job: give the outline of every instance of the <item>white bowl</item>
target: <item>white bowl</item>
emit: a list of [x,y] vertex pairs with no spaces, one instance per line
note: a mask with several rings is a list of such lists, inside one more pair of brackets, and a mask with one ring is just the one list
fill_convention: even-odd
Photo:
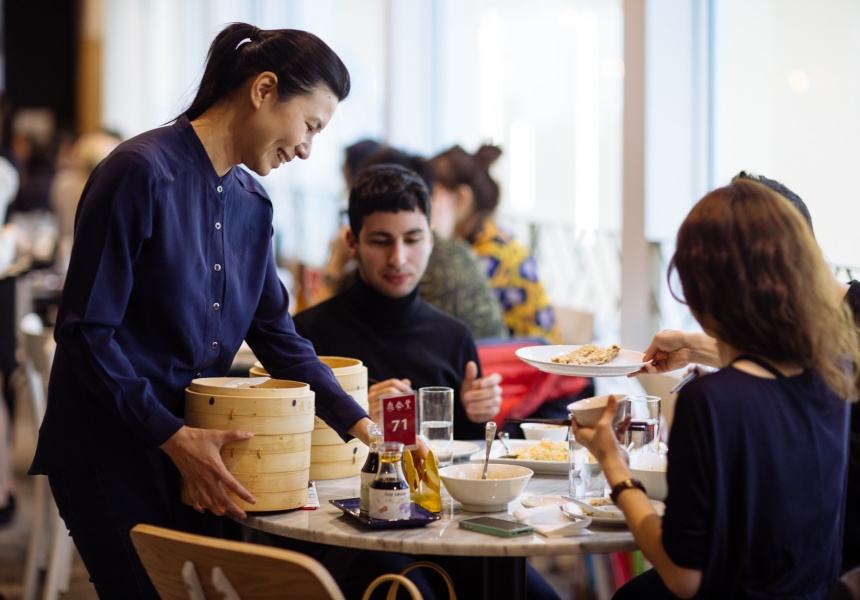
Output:
[[[593,427],[596,425],[603,413],[609,397],[609,395],[604,395],[584,399],[572,403],[567,406],[568,411],[577,421],[580,426],[587,427]],[[618,401],[616,413],[612,423],[612,427],[616,427],[627,414],[629,407],[629,402],[626,396],[614,394]]]
[[445,467],[439,470],[440,477],[450,495],[461,503],[463,511],[487,513],[505,511],[508,503],[516,498],[522,492],[533,473],[531,469],[522,466],[502,464],[490,464],[488,470],[488,478],[482,481],[483,463],[459,464]]
[[569,428],[568,426],[539,423],[523,423],[520,426],[527,440],[540,440],[548,438],[554,441],[566,441],[568,438]]
[[662,453],[645,453],[635,453],[630,456],[630,469],[631,477],[638,479],[642,482],[646,490],[646,495],[651,499],[663,501],[666,497],[668,491],[666,475],[666,455]]

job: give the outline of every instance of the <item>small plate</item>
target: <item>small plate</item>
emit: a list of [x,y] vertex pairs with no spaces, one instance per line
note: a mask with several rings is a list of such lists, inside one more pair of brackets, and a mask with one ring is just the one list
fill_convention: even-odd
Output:
[[[494,440],[490,453],[489,463],[518,465],[532,469],[536,473],[555,475],[569,475],[569,460],[553,461],[527,460],[516,458],[501,458],[507,453],[500,441]],[[507,442],[512,452],[526,449],[538,445],[540,441],[530,440],[511,440]],[[471,455],[470,462],[483,462],[485,455],[485,450],[481,450]]]
[[375,519],[360,514],[360,498],[350,498],[348,499],[338,499],[330,500],[329,502],[343,511],[345,515],[350,516],[364,525],[372,529],[386,529],[409,528],[421,527],[440,519],[440,515],[435,514],[411,502],[411,516],[406,519],[389,520],[383,519]]
[[467,458],[479,450],[479,446],[475,443],[464,441],[458,441],[456,440],[452,442],[451,447],[453,451],[453,460]]
[[642,362],[643,352],[621,349],[616,357],[611,362],[599,365],[574,365],[552,362],[551,358],[569,353],[580,348],[582,345],[545,345],[519,348],[515,353],[519,358],[528,364],[548,373],[571,376],[592,377],[614,377],[623,376],[637,371],[648,362]]
[[[562,507],[562,511],[566,513],[569,512],[576,514],[582,513],[582,508],[592,513],[592,524],[606,526],[625,526],[627,525],[623,512],[613,504],[609,504],[600,506],[592,506],[587,502],[598,498],[588,499],[571,499],[572,501]],[[662,516],[666,506],[660,501],[650,500],[658,514]]]

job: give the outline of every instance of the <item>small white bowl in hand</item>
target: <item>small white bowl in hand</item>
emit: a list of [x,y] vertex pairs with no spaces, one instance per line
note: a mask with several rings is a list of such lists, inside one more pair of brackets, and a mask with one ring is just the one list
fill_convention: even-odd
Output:
[[[575,418],[578,424],[583,427],[594,427],[602,416],[608,400],[609,395],[602,395],[577,401],[568,405],[567,408],[570,415]],[[625,395],[614,394],[617,400],[617,407],[615,416],[612,422],[612,426],[615,427],[622,421],[628,412],[629,402]]]
[[507,503],[518,497],[533,474],[531,469],[517,465],[493,464],[488,465],[488,475],[486,480],[481,479],[484,463],[458,464],[439,469],[439,475],[449,494],[456,500],[460,502],[464,511],[484,513],[506,511]]
[[638,452],[630,455],[630,473],[632,477],[640,480],[645,488],[647,496],[652,499],[664,501],[668,492],[666,473],[667,463],[667,457],[665,453]]
[[526,439],[539,441],[547,438],[556,441],[566,441],[568,438],[569,428],[568,426],[538,423],[524,423],[520,425]]

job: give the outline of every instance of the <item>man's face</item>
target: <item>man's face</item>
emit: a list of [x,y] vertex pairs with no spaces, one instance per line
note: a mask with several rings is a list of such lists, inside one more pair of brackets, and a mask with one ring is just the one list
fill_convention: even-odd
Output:
[[412,292],[418,284],[426,268],[433,245],[433,239],[426,216],[418,210],[413,211],[373,212],[365,218],[357,240],[350,230],[347,234],[347,242],[353,254],[363,281],[380,293],[391,298],[401,298]]

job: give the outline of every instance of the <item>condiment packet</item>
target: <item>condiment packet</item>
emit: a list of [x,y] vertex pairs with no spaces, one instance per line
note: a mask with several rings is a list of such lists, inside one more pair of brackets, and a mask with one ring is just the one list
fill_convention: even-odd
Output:
[[300,508],[302,510],[317,510],[320,506],[319,499],[314,481],[309,482],[308,495],[308,501],[306,505]]

